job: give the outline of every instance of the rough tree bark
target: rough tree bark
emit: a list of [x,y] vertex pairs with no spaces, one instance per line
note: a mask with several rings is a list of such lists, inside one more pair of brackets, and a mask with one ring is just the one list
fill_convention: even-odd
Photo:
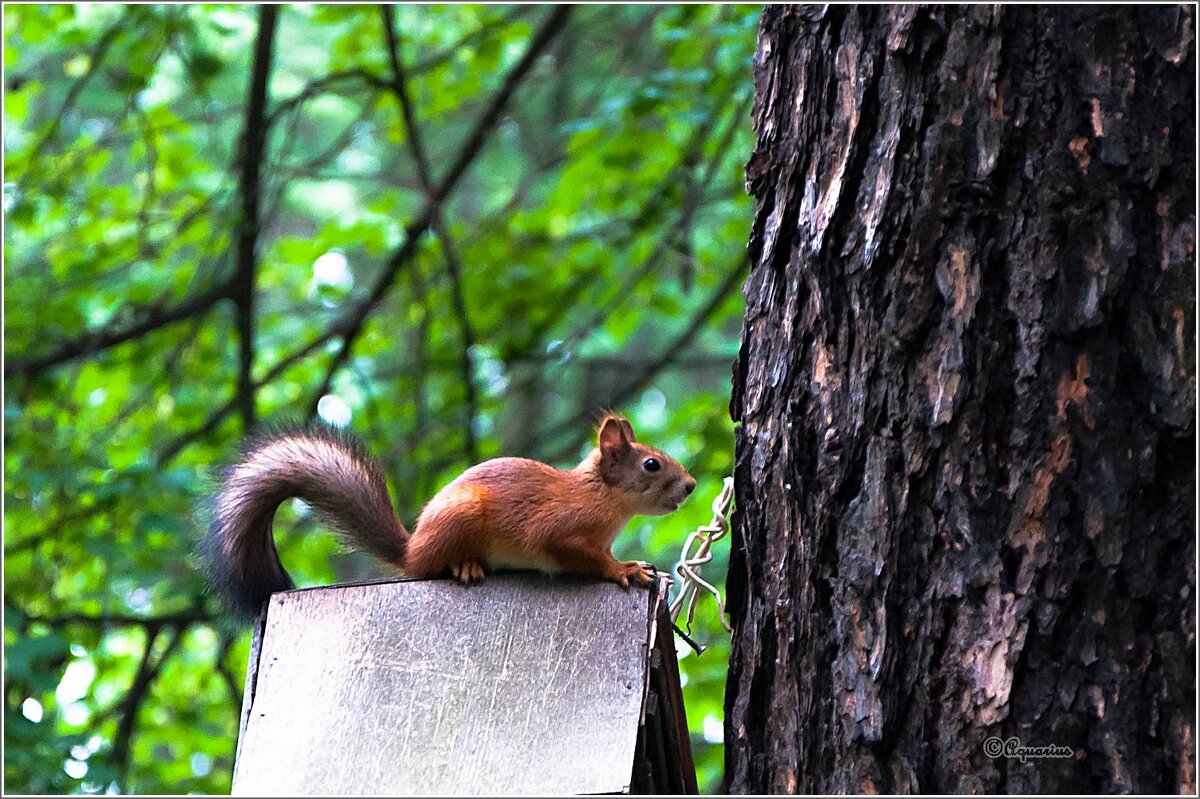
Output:
[[[736,627],[727,693],[727,781],[732,792],[1194,792],[1195,526],[1194,17],[1190,6],[768,7],[764,11],[755,66],[757,147],[747,167],[748,189],[756,199],[746,317],[731,409],[736,422],[737,514],[727,591]],[[1069,758],[1019,760],[985,755],[986,738],[1073,749]]]

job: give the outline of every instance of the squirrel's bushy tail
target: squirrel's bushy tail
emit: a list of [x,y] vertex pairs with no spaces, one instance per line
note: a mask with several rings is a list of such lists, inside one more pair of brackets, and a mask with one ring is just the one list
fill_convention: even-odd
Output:
[[295,587],[279,559],[272,535],[272,520],[280,503],[295,496],[312,505],[321,521],[339,534],[345,542],[399,568],[403,567],[409,535],[394,513],[381,470],[354,436],[322,424],[271,433],[251,440],[240,463],[225,471],[221,488],[212,499],[212,523],[200,541],[199,554],[212,591],[222,599],[231,613],[243,618],[252,618],[271,593]]

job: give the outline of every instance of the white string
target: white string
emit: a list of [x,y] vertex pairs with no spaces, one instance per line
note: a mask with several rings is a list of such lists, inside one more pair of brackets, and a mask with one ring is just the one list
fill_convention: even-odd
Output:
[[[726,631],[732,631],[725,618],[725,610],[722,598],[717,588],[700,577],[701,567],[713,559],[711,552],[712,544],[724,537],[729,531],[729,514],[733,498],[734,481],[732,477],[725,477],[722,491],[712,504],[713,518],[708,525],[700,527],[688,536],[674,570],[680,579],[679,593],[670,608],[672,622],[676,621],[686,600],[688,604],[686,626],[689,634],[694,615],[695,607],[701,587],[711,594],[717,602],[720,622]],[[697,541],[699,546],[694,554],[688,554]]]

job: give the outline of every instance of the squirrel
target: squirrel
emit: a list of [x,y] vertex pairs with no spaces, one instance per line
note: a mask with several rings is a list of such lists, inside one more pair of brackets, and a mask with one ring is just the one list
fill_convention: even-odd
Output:
[[629,421],[609,412],[600,421],[596,447],[571,471],[526,458],[500,457],[475,465],[444,487],[425,506],[411,535],[394,513],[382,470],[357,439],[344,430],[321,425],[278,432],[251,440],[240,463],[226,470],[220,488],[212,498],[212,523],[200,541],[199,556],[211,588],[235,617],[252,618],[272,593],[295,587],[281,563],[271,534],[275,510],[284,500],[299,496],[314,508],[318,517],[349,545],[365,551],[398,573],[427,579],[448,573],[465,585],[481,582],[486,572],[503,566],[569,573],[616,582],[624,588],[651,584],[653,568],[641,562],[619,562],[611,553],[612,542],[634,515],[665,515],[679,508],[697,484],[684,467],[661,451],[637,442]]

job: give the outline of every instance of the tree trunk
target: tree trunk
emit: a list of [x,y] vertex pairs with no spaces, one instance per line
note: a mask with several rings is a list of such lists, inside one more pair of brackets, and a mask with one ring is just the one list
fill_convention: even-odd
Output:
[[[757,147],[747,167],[748,189],[756,199],[746,317],[731,409],[736,422],[737,505],[728,591],[736,626],[727,693],[727,782],[731,792],[1194,792],[1195,550],[1194,18],[1191,6],[766,7],[755,65]],[[991,757],[991,737],[1056,749],[1060,757]]]

